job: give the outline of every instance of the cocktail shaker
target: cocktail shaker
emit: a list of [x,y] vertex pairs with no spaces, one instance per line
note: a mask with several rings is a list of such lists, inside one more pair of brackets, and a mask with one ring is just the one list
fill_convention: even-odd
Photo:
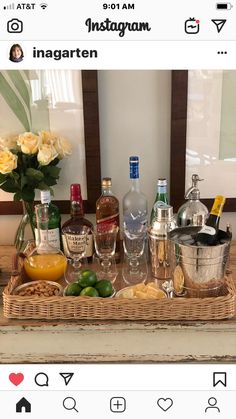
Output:
[[149,245],[151,257],[151,263],[152,275],[156,278],[160,280],[165,280],[171,278],[170,255],[170,243],[168,239],[168,233],[176,228],[176,222],[173,215],[173,207],[168,205],[162,205],[157,207],[156,216],[148,230],[149,241]]

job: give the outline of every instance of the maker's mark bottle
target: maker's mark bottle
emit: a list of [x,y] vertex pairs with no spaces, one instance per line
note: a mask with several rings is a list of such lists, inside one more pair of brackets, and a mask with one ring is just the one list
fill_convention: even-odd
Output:
[[217,196],[216,196],[209,216],[205,224],[196,236],[195,240],[196,244],[203,245],[212,245],[216,244],[219,227],[219,223],[225,202],[225,198],[223,196],[219,195]]
[[67,257],[70,256],[67,245],[65,234],[74,233],[72,234],[78,236],[77,242],[79,243],[80,239],[79,237],[81,233],[83,226],[87,226],[90,230],[87,238],[86,253],[85,257],[87,258],[88,262],[92,262],[93,248],[93,235],[92,237],[93,226],[91,222],[84,217],[83,202],[81,192],[80,184],[71,184],[70,189],[70,202],[71,206],[70,210],[71,214],[71,218],[63,224],[62,229],[62,237],[64,252]]

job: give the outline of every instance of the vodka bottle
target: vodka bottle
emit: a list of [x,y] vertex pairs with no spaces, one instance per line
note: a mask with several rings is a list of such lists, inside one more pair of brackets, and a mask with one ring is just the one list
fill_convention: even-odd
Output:
[[130,189],[123,199],[123,224],[124,230],[134,233],[142,231],[143,229],[147,227],[148,219],[147,197],[140,191],[139,180],[139,157],[135,156],[131,156],[129,159],[130,169]]

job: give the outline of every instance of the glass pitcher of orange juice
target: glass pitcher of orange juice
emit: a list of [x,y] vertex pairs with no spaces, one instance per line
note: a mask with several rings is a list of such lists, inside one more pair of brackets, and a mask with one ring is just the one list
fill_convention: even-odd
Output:
[[24,261],[24,268],[27,275],[31,280],[44,280],[57,281],[64,277],[65,272],[67,264],[67,260],[65,256],[61,250],[49,244],[48,237],[48,223],[49,219],[48,210],[48,204],[40,204],[35,206],[37,224],[39,239],[39,244],[30,254]]

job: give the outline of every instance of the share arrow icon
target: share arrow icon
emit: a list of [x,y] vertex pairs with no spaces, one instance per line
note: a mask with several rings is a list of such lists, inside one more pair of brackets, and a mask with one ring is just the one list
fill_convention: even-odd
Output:
[[67,386],[72,378],[74,374],[75,373],[58,373],[61,375],[65,382],[66,387]]
[[212,21],[216,26],[218,34],[219,33],[220,33],[222,29],[226,22],[226,19],[212,19]]

